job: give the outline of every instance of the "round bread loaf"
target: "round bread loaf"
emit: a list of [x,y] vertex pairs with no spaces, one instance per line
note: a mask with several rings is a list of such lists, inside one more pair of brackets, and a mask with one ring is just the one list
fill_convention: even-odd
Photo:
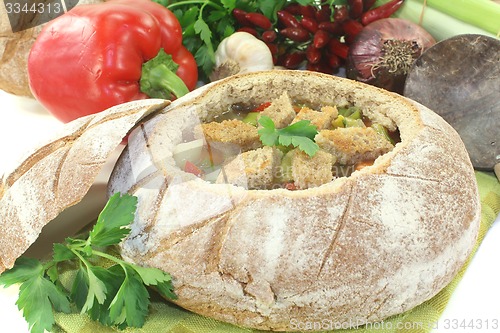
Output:
[[[296,330],[305,325],[326,320],[334,327],[350,327],[381,320],[412,308],[437,294],[459,271],[475,244],[480,220],[480,206],[473,168],[460,137],[443,119],[425,107],[395,94],[349,80],[312,72],[292,71],[269,71],[236,76],[207,85],[175,101],[160,114],[149,120],[132,133],[127,147],[118,161],[109,183],[109,192],[127,192],[138,197],[138,211],[129,236],[121,245],[122,254],[127,260],[168,271],[173,277],[178,305],[197,313],[241,326],[269,330]],[[249,190],[235,185],[210,183],[178,168],[173,158],[173,151],[199,123],[207,122],[237,103],[265,103],[281,95],[285,90],[295,102],[319,105],[353,105],[361,107],[366,116],[392,130],[399,129],[401,140],[391,151],[378,157],[373,165],[317,187],[294,191],[281,188],[270,190]]]

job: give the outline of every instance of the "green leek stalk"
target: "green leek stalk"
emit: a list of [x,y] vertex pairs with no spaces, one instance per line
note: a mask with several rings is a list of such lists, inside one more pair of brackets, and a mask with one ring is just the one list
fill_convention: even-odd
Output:
[[[495,37],[500,31],[500,5],[497,4],[490,0],[427,0],[425,5],[424,0],[406,0],[394,16],[411,21],[420,25],[434,37],[438,41],[460,34],[480,34]],[[465,8],[469,8],[467,20],[462,20],[462,16]],[[374,6],[378,6],[388,1],[386,0],[378,0]],[[431,4],[439,3],[439,8],[446,8],[446,10],[432,7]],[[478,20],[484,20],[482,24],[470,23]],[[462,8],[458,8],[462,3],[467,3],[466,7]],[[473,15],[475,19],[471,18]]]
[[[497,35],[500,31],[500,5],[490,0],[426,0],[428,6],[462,21],[482,29],[492,34]],[[424,3],[424,0],[419,0],[418,2]]]

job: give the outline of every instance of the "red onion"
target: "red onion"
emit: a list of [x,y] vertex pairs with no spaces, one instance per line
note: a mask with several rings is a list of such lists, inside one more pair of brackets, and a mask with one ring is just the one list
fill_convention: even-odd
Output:
[[402,94],[407,73],[416,59],[425,50],[436,43],[435,39],[424,29],[411,21],[397,18],[388,18],[378,20],[364,27],[350,46],[346,67],[346,77]]

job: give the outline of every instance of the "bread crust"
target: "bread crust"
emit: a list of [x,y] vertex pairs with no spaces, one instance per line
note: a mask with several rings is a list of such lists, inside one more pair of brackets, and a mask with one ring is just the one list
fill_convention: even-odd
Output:
[[130,102],[111,108],[100,113],[80,118],[63,126],[62,130],[45,143],[27,154],[11,172],[2,176],[0,186],[0,273],[12,267],[16,259],[23,254],[38,237],[43,227],[56,217],[65,209],[79,202],[87,192],[109,157],[119,145],[130,129],[147,116],[165,107],[170,102],[156,99]]
[[[269,330],[298,330],[301,323],[320,323],[325,320],[337,327],[350,327],[381,320],[412,308],[437,294],[457,273],[471,252],[476,240],[480,218],[480,202],[473,169],[464,146],[457,133],[440,117],[423,106],[398,95],[356,82],[317,73],[296,71],[270,71],[236,76],[207,85],[179,99],[131,134],[129,144],[118,161],[109,183],[109,192],[127,192],[139,197],[138,210],[131,234],[121,245],[122,254],[127,260],[165,270],[172,274],[179,305],[197,313],[241,326]],[[399,128],[401,140],[393,150],[377,158],[373,165],[318,187],[295,191],[281,190],[249,190],[229,184],[211,184],[177,168],[172,157],[173,147],[182,141],[184,132],[202,122],[206,122],[233,103],[252,101],[256,104],[266,102],[282,94],[286,90],[295,101],[323,105],[342,105],[354,103],[373,119],[392,130]]]

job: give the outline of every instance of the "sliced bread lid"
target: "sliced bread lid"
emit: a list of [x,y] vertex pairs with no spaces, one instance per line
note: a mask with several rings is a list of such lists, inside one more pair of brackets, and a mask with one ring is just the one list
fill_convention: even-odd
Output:
[[14,266],[15,260],[23,254],[38,237],[43,227],[60,214],[63,210],[80,202],[90,188],[108,158],[120,144],[129,131],[141,122],[145,117],[160,111],[168,105],[169,101],[157,99],[148,99],[121,104],[99,113],[77,119],[63,126],[62,130],[44,144],[37,147],[26,155],[9,174],[3,175],[0,187],[0,273]]

